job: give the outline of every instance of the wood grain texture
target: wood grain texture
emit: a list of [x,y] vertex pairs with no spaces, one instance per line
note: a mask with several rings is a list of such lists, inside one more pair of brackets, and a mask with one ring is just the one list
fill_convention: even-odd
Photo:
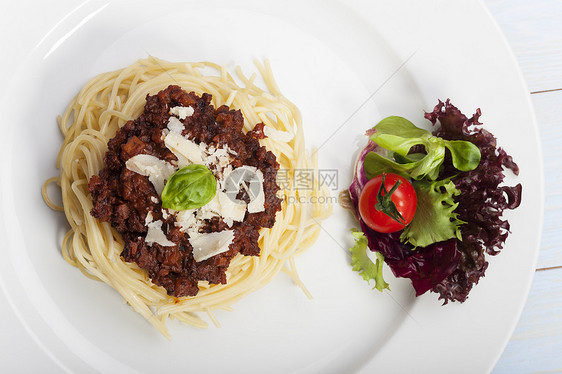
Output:
[[562,88],[562,1],[558,0],[484,0],[505,34],[519,62],[527,81],[528,86],[531,92],[558,89]]
[[545,180],[545,211],[541,247],[538,264],[538,268],[548,268],[562,265],[562,91],[551,92],[531,95],[536,114],[540,132],[544,166]]
[[530,91],[538,123],[544,163],[545,183],[545,210],[542,237],[537,268],[546,270],[536,272],[529,297],[519,322],[509,343],[493,371],[494,374],[513,373],[562,373],[562,280],[562,207],[562,0],[486,0],[485,1],[505,35],[519,63]]
[[528,300],[519,323],[507,347],[494,370],[493,374],[540,373],[562,373],[562,269],[537,272]]

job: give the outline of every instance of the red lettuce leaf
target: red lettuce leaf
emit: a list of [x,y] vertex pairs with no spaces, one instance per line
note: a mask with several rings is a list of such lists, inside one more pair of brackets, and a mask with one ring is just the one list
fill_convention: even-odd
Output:
[[479,166],[474,170],[454,176],[456,172],[447,158],[440,178],[455,176],[451,179],[462,193],[454,199],[459,203],[456,211],[459,219],[467,223],[461,226],[462,240],[457,244],[462,256],[459,266],[449,277],[432,289],[445,301],[465,301],[471,289],[485,274],[488,264],[484,254],[494,255],[498,254],[508,236],[510,227],[508,221],[501,218],[504,210],[517,208],[521,201],[522,186],[519,184],[513,187],[499,185],[504,181],[504,168],[511,169],[516,176],[520,170],[512,158],[501,148],[497,148],[496,139],[491,133],[481,128],[479,120],[481,114],[480,109],[469,119],[447,100],[446,102],[439,102],[432,112],[426,113],[425,117],[435,125],[438,121],[440,126],[433,134],[448,140],[464,140],[472,142],[481,150],[481,160]]

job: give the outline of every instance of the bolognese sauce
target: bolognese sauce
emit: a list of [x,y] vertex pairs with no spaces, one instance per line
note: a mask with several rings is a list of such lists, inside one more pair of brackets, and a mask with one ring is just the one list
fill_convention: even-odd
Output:
[[[91,177],[88,188],[93,200],[91,215],[100,220],[109,222],[123,238],[124,246],[121,255],[125,261],[135,263],[147,272],[154,284],[164,287],[169,295],[177,297],[197,295],[199,281],[206,281],[212,284],[226,284],[226,272],[231,260],[239,253],[246,256],[257,256],[261,252],[258,243],[260,228],[273,228],[276,212],[281,209],[281,199],[276,195],[279,190],[276,180],[279,165],[274,154],[258,143],[264,136],[259,124],[247,134],[243,133],[244,119],[242,113],[225,106],[214,108],[211,104],[212,95],[205,93],[199,96],[193,92],[187,92],[178,86],[172,85],[154,95],[148,95],[143,113],[137,118],[126,123],[108,143],[108,150],[104,159],[104,166],[97,175]],[[223,199],[212,202],[196,211],[174,211],[162,207],[160,185],[150,176],[128,165],[140,155],[153,156],[168,169],[178,170],[183,158],[167,141],[172,134],[182,142],[188,141],[191,149],[202,153],[195,158],[203,160],[218,182],[217,196],[224,198],[225,180],[239,171],[248,170],[259,176],[261,199],[258,208],[251,209],[253,196],[244,180],[238,183],[239,190],[227,196],[236,203],[237,215],[221,215],[220,207],[228,202]],[[196,258],[193,247],[194,239],[205,242],[205,234],[231,232],[232,237],[223,251],[206,258]]]

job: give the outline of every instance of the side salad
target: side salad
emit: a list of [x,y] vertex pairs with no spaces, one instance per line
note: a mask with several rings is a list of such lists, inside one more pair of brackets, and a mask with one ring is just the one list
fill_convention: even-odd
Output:
[[[390,287],[382,275],[383,263],[387,264],[395,276],[409,278],[418,296],[428,291],[436,292],[445,304],[451,301],[464,302],[473,286],[483,277],[488,266],[485,255],[497,255],[502,248],[510,229],[508,221],[501,218],[505,209],[514,209],[520,205],[522,189],[521,183],[513,187],[500,185],[504,179],[504,169],[511,169],[516,176],[520,169],[504,150],[496,146],[496,138],[480,126],[480,109],[469,119],[447,100],[436,105],[432,112],[425,113],[425,118],[439,127],[432,132],[419,128],[405,118],[395,116],[387,117],[366,133],[369,138],[367,146],[361,151],[356,162],[353,180],[348,190],[351,206],[361,226],[361,230],[351,230],[356,242],[351,249],[351,266],[367,281],[374,280],[375,288],[381,291]],[[367,255],[367,248],[375,253],[375,263]]]

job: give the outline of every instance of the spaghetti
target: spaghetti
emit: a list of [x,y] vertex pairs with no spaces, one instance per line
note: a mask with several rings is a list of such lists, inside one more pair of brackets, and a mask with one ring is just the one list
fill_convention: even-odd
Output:
[[[137,62],[123,69],[99,75],[86,84],[59,119],[59,128],[65,138],[57,159],[57,166],[61,171],[60,177],[48,179],[43,189],[43,196],[50,208],[63,210],[71,227],[62,242],[62,254],[66,261],[77,267],[88,277],[107,283],[121,294],[126,302],[142,315],[166,337],[170,336],[165,322],[170,318],[198,327],[208,326],[199,314],[206,313],[213,322],[219,324],[213,312],[220,309],[229,310],[233,303],[267,284],[282,270],[310,296],[297,274],[294,259],[313,244],[320,232],[320,222],[332,212],[327,190],[318,184],[318,177],[292,183],[298,171],[317,171],[317,159],[306,154],[301,117],[297,108],[281,94],[273,78],[269,64],[255,63],[267,88],[263,89],[255,85],[256,73],[247,78],[238,66],[236,70],[238,81],[222,66],[212,63],[172,63],[151,57]],[[199,95],[210,93],[214,107],[226,105],[234,109],[240,109],[244,117],[244,133],[249,131],[261,122],[276,133],[259,141],[275,155],[285,178],[280,184],[283,201],[272,229],[261,228],[258,242],[261,252],[260,257],[238,255],[233,258],[227,271],[227,284],[211,285],[203,281],[199,282],[197,296],[176,298],[167,294],[165,289],[152,283],[147,273],[135,264],[124,261],[120,255],[123,250],[124,241],[108,222],[101,222],[90,215],[93,205],[88,190],[88,181],[102,169],[108,142],[126,122],[135,118],[142,112],[147,94],[154,94],[170,85],[178,85]],[[45,186],[51,182],[61,186],[63,207],[58,207],[49,199]]]

